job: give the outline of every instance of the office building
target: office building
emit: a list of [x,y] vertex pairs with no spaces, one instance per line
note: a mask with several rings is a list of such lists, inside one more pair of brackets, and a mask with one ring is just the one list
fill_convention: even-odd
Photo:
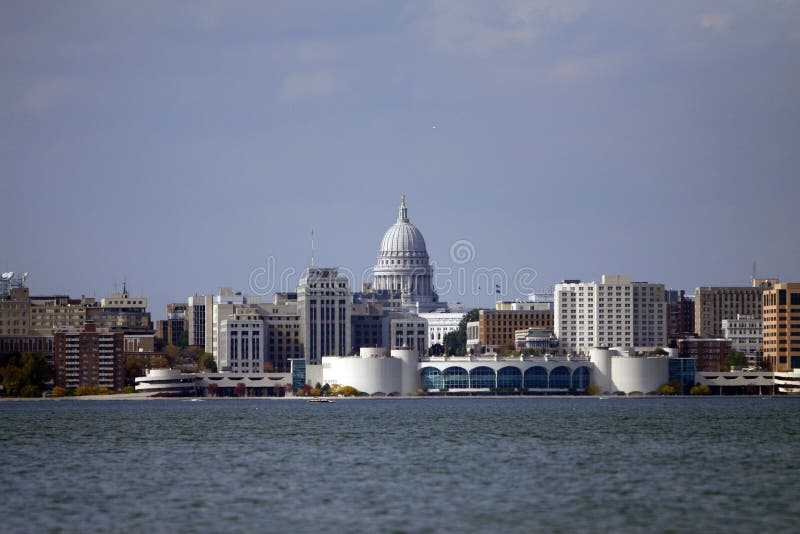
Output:
[[302,277],[297,292],[298,310],[303,330],[302,334],[303,338],[304,358],[307,363],[318,364],[323,356],[334,355],[344,356],[351,352],[351,315],[353,299],[347,278],[339,275],[337,269],[331,268],[310,267]]
[[783,372],[789,372],[800,368],[800,283],[778,283],[763,292],[763,356],[772,371]]
[[730,340],[732,349],[745,354],[749,364],[754,366],[760,364],[763,341],[762,326],[762,319],[756,316],[738,315],[735,319],[724,319],[722,322],[722,329],[724,338]]
[[723,336],[722,329],[722,321],[726,319],[734,319],[739,315],[746,315],[760,318],[762,314],[762,291],[771,287],[779,280],[775,279],[753,279],[751,286],[700,287],[695,289],[695,331],[699,337],[719,338]]

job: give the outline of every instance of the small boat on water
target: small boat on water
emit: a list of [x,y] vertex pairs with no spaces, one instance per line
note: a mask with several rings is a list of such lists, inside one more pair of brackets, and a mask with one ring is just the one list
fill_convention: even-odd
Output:
[[312,403],[334,403],[335,401],[336,400],[326,398],[314,397],[315,398],[308,399],[307,402]]

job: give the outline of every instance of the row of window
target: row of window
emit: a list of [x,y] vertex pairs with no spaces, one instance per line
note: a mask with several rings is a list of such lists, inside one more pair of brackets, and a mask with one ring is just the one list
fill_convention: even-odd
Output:
[[453,366],[442,371],[434,367],[426,367],[419,371],[423,388],[430,390],[443,389],[488,389],[492,388],[511,389],[527,388],[532,389],[572,389],[581,390],[587,388],[590,382],[590,371],[588,367],[582,366],[571,372],[568,367],[560,366],[553,369],[548,373],[547,369],[537,366],[526,369],[524,374],[520,368],[510,366],[501,368],[496,372],[488,366],[477,367],[469,371],[461,367]]

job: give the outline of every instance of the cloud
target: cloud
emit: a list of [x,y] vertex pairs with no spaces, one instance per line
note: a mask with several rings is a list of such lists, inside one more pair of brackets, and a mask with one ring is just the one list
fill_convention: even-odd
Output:
[[329,71],[322,71],[311,73],[299,73],[291,74],[284,79],[279,92],[279,96],[280,100],[286,102],[326,96],[339,92],[344,86],[343,80],[338,76]]
[[427,35],[437,49],[448,52],[474,53],[484,55],[509,47],[528,45],[544,27],[554,24],[565,24],[581,16],[588,8],[588,2],[584,0],[499,0],[492,2],[477,0],[438,0],[430,4],[424,4],[429,8],[424,12],[419,14],[417,25],[421,32]]
[[731,15],[718,12],[709,12],[701,15],[699,19],[699,24],[701,28],[711,30],[717,32],[728,30],[732,22],[733,17]]
[[63,99],[75,90],[76,83],[73,78],[66,76],[45,76],[34,81],[27,89],[22,96],[21,104],[23,109],[30,112],[38,113],[46,111],[57,105]]
[[607,55],[600,56],[564,59],[558,62],[550,71],[551,78],[561,81],[575,81],[585,79],[594,78],[608,72],[617,62],[617,58]]

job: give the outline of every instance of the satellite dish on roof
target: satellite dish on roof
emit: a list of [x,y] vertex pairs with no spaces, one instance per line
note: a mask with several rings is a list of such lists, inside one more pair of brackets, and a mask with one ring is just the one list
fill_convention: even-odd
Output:
[[2,274],[2,279],[5,280],[10,280],[13,276],[13,272],[6,272]]

